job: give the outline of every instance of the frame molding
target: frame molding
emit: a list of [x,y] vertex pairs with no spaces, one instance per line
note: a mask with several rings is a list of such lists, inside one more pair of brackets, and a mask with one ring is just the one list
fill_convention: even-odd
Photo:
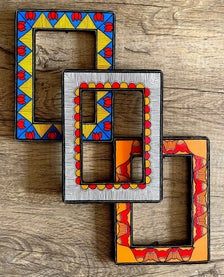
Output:
[[[159,161],[159,170],[160,174],[158,182],[152,182],[148,176],[146,182],[148,185],[141,186],[144,182],[137,182],[131,187],[131,185],[122,187],[122,183],[119,183],[117,187],[112,186],[110,181],[104,184],[95,182],[93,187],[91,183],[85,183],[85,185],[81,182],[82,178],[79,178],[77,184],[75,178],[72,184],[71,179],[66,182],[66,171],[65,164],[66,142],[65,137],[69,135],[69,141],[78,142],[78,146],[79,152],[81,147],[80,138],[82,131],[80,116],[78,116],[80,122],[74,122],[74,131],[65,132],[65,124],[63,124],[63,133],[64,137],[63,142],[62,154],[63,158],[63,201],[67,203],[88,203],[107,202],[111,203],[120,202],[125,202],[129,199],[116,198],[119,188],[126,190],[127,192],[133,190],[141,190],[148,190],[144,193],[150,194],[150,197],[141,196],[144,199],[138,199],[140,196],[133,197],[132,202],[157,202],[161,201],[162,195],[162,162],[162,128],[163,122],[162,117],[163,111],[163,76],[161,70],[115,70],[111,71],[93,70],[76,70],[70,69],[64,71],[63,105],[62,110],[64,121],[68,112],[68,106],[75,102],[75,104],[73,108],[69,107],[69,110],[73,109],[73,116],[75,115],[74,108],[76,112],[80,113],[82,107],[79,103],[80,98],[77,101],[71,100],[69,95],[73,92],[77,93],[72,97],[80,97],[80,93],[88,91],[97,90],[108,91],[111,89],[120,91],[132,90],[137,91],[142,90],[144,96],[145,89],[150,88],[149,81],[146,84],[144,79],[137,77],[133,79],[133,73],[144,74],[154,74],[156,75],[151,77],[156,79],[155,83],[159,78],[159,89],[158,93],[160,109],[160,114],[158,124],[158,135],[159,153],[158,157]],[[84,199],[79,199],[79,196],[74,197],[75,193],[80,193],[80,184],[83,190],[86,190]],[[74,163],[74,172],[81,169],[78,163],[78,168],[75,168],[75,158],[73,164],[69,159],[69,169]],[[75,153],[80,162],[81,153],[76,151],[75,145],[74,147]],[[150,104],[149,102],[145,102],[145,97],[142,97],[143,107]],[[119,139],[136,139],[136,137],[116,137]],[[76,132],[74,138],[72,137],[77,126],[80,131]],[[103,195],[102,201],[96,191],[99,191],[99,194]],[[121,74],[130,74],[128,79]],[[146,109],[146,114],[150,115],[151,111]],[[88,75],[88,79],[85,75],[81,76],[78,75],[82,73]],[[81,171],[80,171],[76,177],[81,177]],[[151,175],[151,171],[147,171],[146,175]],[[91,199],[90,194],[97,195]],[[146,128],[150,133],[151,126]],[[148,167],[149,163],[145,164],[144,160],[144,166]],[[101,78],[100,74],[104,74],[105,77]],[[151,162],[153,157],[148,157]],[[145,123],[145,115],[142,119]],[[148,116],[146,120],[152,120]],[[155,90],[153,93],[153,97],[155,97]],[[153,146],[155,152],[155,141]],[[65,102],[68,101],[68,102],[65,108]],[[143,125],[143,131],[145,130],[144,123]],[[92,143],[99,143],[97,140]],[[151,97],[147,94],[146,98]],[[94,77],[89,75],[93,73]],[[105,190],[108,190],[112,192],[106,192]],[[117,76],[120,74],[122,78]],[[155,85],[153,82],[153,90]],[[155,105],[153,105],[155,113]],[[70,114],[68,118],[72,118]],[[144,173],[142,177],[146,177]],[[128,182],[124,182],[125,186]],[[154,139],[155,137],[155,129],[154,132]],[[145,147],[144,142],[142,147]],[[105,195],[108,194],[108,199]],[[144,109],[142,113],[144,116]],[[106,187],[107,183],[110,185]],[[99,73],[99,77],[96,77]],[[151,136],[149,133],[147,136]],[[146,151],[152,151],[150,149]],[[67,111],[65,115],[65,110]]]
[[115,39],[115,16],[113,12],[107,11],[78,11],[44,10],[19,10],[16,14],[16,30],[15,53],[15,79],[16,99],[15,103],[16,115],[16,130],[15,137],[20,140],[36,140],[40,141],[53,140],[62,140],[62,129],[61,122],[53,122],[41,121],[35,122],[34,115],[35,89],[35,37],[36,31],[52,31],[56,30],[61,31],[90,31],[95,33],[96,39],[96,44],[95,63],[96,69],[112,69],[114,65]]
[[[74,117],[75,125],[76,130],[80,130],[80,132],[76,132],[75,145],[74,149],[76,153],[74,153],[76,161],[81,163],[81,168],[76,170],[77,178],[81,176],[81,180],[80,184],[81,188],[85,190],[90,188],[93,189],[99,189],[99,190],[116,188],[114,189],[138,189],[136,188],[144,189],[146,185],[150,185],[150,177],[151,171],[150,164],[150,128],[151,124],[150,117],[150,88],[146,88],[142,83],[138,83],[138,84],[122,82],[122,83],[117,82],[111,83],[107,82],[106,84],[90,82],[92,83],[83,83],[80,87],[76,89],[75,93],[74,102],[76,103],[75,108],[76,113]],[[119,137],[113,138],[114,120],[114,109],[113,104],[111,104],[113,108],[110,114],[112,127],[110,131],[111,132],[109,140],[107,137],[104,140],[105,134],[100,140],[88,139],[88,140],[83,138],[83,127],[87,125],[87,126],[92,125],[98,128],[99,125],[102,121],[99,123],[82,123],[82,101],[80,101],[83,92],[88,93],[88,91],[93,91],[96,95],[101,92],[106,93],[105,97],[109,92],[111,95],[111,102],[114,102],[115,93],[124,91],[128,91],[130,93],[134,93],[137,91],[141,91],[142,95],[142,137],[137,138],[135,137]],[[142,171],[143,181],[141,182],[119,182],[115,180],[111,180],[107,182],[96,182],[92,183],[84,182],[82,177],[83,159],[83,144],[87,142],[96,143],[111,142],[113,145],[114,172],[114,177],[116,176],[115,172],[116,172],[115,150],[116,141],[137,140],[137,139],[141,140],[142,144],[143,162],[143,167]],[[98,115],[98,108],[95,108],[95,114]],[[81,120],[76,120],[76,114],[80,119]],[[146,127],[146,123],[150,123],[149,127]],[[150,171],[148,174],[145,173],[147,170]],[[147,138],[149,141],[147,144],[146,141]],[[145,106],[149,109],[146,111]],[[103,129],[99,130],[103,133]],[[149,155],[148,159],[145,155]],[[81,86],[86,86],[85,89]],[[91,132],[94,133],[94,130]]]
[[159,246],[133,245],[132,240],[133,235],[132,222],[132,203],[119,203],[115,204],[115,212],[114,216],[115,224],[115,259],[117,264],[145,264],[190,263],[199,263],[208,262],[210,257],[210,223],[209,219],[210,191],[209,185],[210,179],[210,157],[209,140],[205,137],[171,137],[163,139],[163,156],[175,157],[176,156],[192,156],[191,176],[192,188],[192,208],[191,223],[192,245],[173,246],[163,245]]

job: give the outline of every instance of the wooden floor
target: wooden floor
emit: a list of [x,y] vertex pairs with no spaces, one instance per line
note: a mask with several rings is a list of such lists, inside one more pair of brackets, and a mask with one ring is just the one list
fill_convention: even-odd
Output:
[[[224,275],[224,76],[224,2],[220,0],[154,0],[150,1],[144,0],[75,1],[71,0],[61,1],[1,0],[0,5],[0,175],[0,276],[172,276],[199,276],[203,277]],[[61,143],[18,142],[13,138],[14,124],[14,20],[15,10],[19,8],[89,9],[113,10],[116,14],[116,67],[120,69],[161,69],[164,74],[164,135],[198,135],[209,136],[211,143],[211,262],[203,265],[149,266],[116,266],[113,259],[113,206],[108,204],[66,205],[61,201],[61,160],[62,156]],[[93,68],[94,39],[89,35],[83,35],[59,33],[41,33],[37,34],[37,86],[35,115],[39,118],[51,119],[60,118],[60,73],[63,68]],[[134,204],[134,238],[135,242],[148,243],[158,240],[162,243],[167,241],[187,239],[186,204],[186,163],[182,159],[173,161],[165,160],[164,201],[159,204]]]

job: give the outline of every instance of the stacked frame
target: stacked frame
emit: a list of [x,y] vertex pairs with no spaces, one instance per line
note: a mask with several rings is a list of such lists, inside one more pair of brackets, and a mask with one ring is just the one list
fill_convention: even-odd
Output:
[[[77,71],[69,70],[64,72],[64,86],[63,101],[64,105],[63,112],[64,117],[63,174],[63,197],[65,202],[92,202],[149,201],[156,202],[160,201],[162,189],[160,188],[161,180],[162,121],[162,75],[161,71],[155,70],[131,70],[127,71],[121,70],[115,70],[111,72],[87,71]],[[88,183],[83,181],[82,168],[83,144],[89,141],[92,143],[115,143],[122,142],[129,144],[131,140],[142,140],[142,153],[133,151],[133,155],[142,155],[143,159],[143,181],[139,182],[130,182],[128,179],[121,182],[115,180],[118,176],[122,177],[119,171],[122,164],[117,164],[116,178],[108,182],[90,182]],[[140,92],[142,96],[142,124],[141,137],[114,137],[113,120],[113,108],[109,112],[103,103],[107,100],[106,105],[110,102],[113,107],[113,96],[120,91],[128,91],[128,93]],[[87,93],[93,91],[96,95],[96,120],[92,123],[82,123],[82,93]],[[110,134],[106,134],[102,127],[105,118],[109,123],[106,128],[110,125]],[[100,120],[97,120],[98,116],[98,108],[100,108]],[[130,162],[123,160],[129,168]],[[129,156],[128,160],[133,157]],[[125,157],[123,156],[120,161]]]
[[113,12],[101,11],[75,11],[41,10],[19,10],[16,15],[16,54],[15,58],[16,62],[15,74],[16,98],[16,138],[20,140],[62,140],[62,133],[61,122],[36,122],[34,114],[35,104],[34,96],[35,92],[35,35],[37,31],[45,30],[52,31],[89,31],[95,33],[96,41],[95,65],[96,69],[112,69],[114,65],[114,29],[115,21]]
[[148,246],[145,245],[139,246],[133,244],[132,224],[132,213],[133,205],[130,203],[117,203],[115,206],[115,259],[117,264],[160,264],[175,263],[201,263],[209,261],[209,185],[210,156],[209,151],[209,143],[208,139],[204,137],[182,138],[171,138],[164,138],[163,145],[163,153],[164,157],[171,157],[180,156],[182,157],[191,156],[191,188],[192,194],[191,199],[191,244],[179,246],[172,245]]
[[[65,202],[116,202],[115,207],[115,259],[117,264],[141,264],[194,263],[207,262],[209,258],[209,148],[209,140],[203,137],[165,138],[160,145],[164,157],[186,156],[191,157],[191,182],[192,200],[191,205],[192,209],[191,218],[191,244],[179,246],[171,245],[152,246],[136,245],[132,243],[132,202],[157,202],[162,200],[162,173],[158,174],[156,182],[153,177],[151,185],[151,158],[150,154],[151,146],[151,121],[146,119],[144,132],[143,149],[135,148],[136,152],[129,152],[139,156],[144,152],[145,162],[144,182],[138,183],[118,182],[124,177],[119,170],[120,163],[116,162],[115,182],[87,184],[82,182],[80,169],[81,165],[80,156],[81,158],[82,141],[112,141],[113,133],[112,127],[113,123],[112,110],[108,107],[103,107],[101,100],[105,97],[112,101],[112,90],[127,89],[143,89],[145,95],[151,90],[140,83],[113,80],[101,83],[98,78],[98,82],[82,83],[78,89],[74,101],[77,110],[81,110],[79,103],[81,98],[79,94],[80,90],[96,89],[99,93],[98,99],[99,113],[95,126],[81,124],[79,111],[74,115],[75,121],[75,136],[74,141],[80,141],[74,145],[74,155],[75,159],[74,168],[76,176],[73,186],[78,185],[87,197],[76,199],[72,190],[66,192],[65,178],[63,188],[63,197]],[[113,12],[99,11],[69,11],[47,10],[19,10],[16,17],[16,66],[15,70],[16,102],[16,138],[20,140],[36,140],[41,141],[62,139],[62,122],[36,122],[34,115],[35,103],[34,99],[35,87],[35,36],[37,31],[46,30],[51,31],[55,30],[68,31],[95,31],[96,41],[95,65],[96,69],[104,69],[109,70],[114,67],[114,53],[115,43],[114,32],[115,20]],[[129,195],[126,199],[120,195],[113,197],[118,191],[124,191],[124,196],[128,190],[137,191],[148,188],[153,190],[145,197],[138,198]],[[159,129],[161,141],[162,138],[162,81],[160,77],[160,123]],[[131,146],[139,140],[134,138],[120,138],[115,140],[116,147],[127,139]],[[145,118],[151,119],[150,106],[145,102],[146,109]],[[158,71],[148,71],[148,73],[161,73]],[[63,158],[66,151],[64,143],[63,150]],[[160,158],[160,169],[162,172],[162,163]],[[131,156],[126,156],[127,160],[131,160]],[[90,196],[99,192],[99,196]],[[63,173],[64,178],[66,174],[66,168]],[[106,192],[109,196],[101,195]],[[127,171],[128,177],[132,174]],[[134,71],[144,73],[145,71]]]

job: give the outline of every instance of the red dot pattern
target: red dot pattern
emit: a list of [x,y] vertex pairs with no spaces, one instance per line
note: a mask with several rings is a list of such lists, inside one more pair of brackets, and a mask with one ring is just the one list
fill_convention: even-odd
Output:
[[[118,187],[119,188],[127,189],[131,188],[129,183],[120,183]],[[76,144],[74,147],[75,154],[79,154],[81,149],[80,148],[80,144]],[[120,83],[116,82],[115,82],[111,84],[111,88],[116,89],[120,88]],[[75,113],[74,118],[76,122],[80,122],[81,117],[80,113]],[[80,84],[80,88],[83,89],[88,89],[89,87],[88,83],[84,82]],[[144,92],[144,96],[149,98],[150,94],[150,89],[145,87]],[[104,188],[109,189],[109,190],[114,188],[114,184],[112,183],[106,183]],[[75,131],[75,137],[79,139],[81,135],[79,127]],[[151,174],[151,168],[146,166],[145,171],[145,175],[148,176]],[[80,105],[80,98],[81,97],[77,96],[74,98],[74,102],[76,105]],[[99,89],[103,89],[105,85],[99,82],[94,86]],[[140,189],[144,189],[146,188],[146,184],[144,183],[140,183],[136,186]],[[144,105],[144,110],[145,114],[149,113],[150,109],[149,105]],[[75,165],[76,169],[80,170],[81,168],[81,163],[80,161],[76,161]],[[134,89],[137,87],[135,83],[129,83],[127,88]],[[145,144],[149,145],[151,141],[151,140],[150,136],[146,136],[145,139]],[[145,120],[145,128],[149,128],[151,127],[151,123],[149,120]],[[97,184],[89,184],[88,187],[93,190],[97,188]],[[150,159],[150,153],[147,151],[145,151],[145,159],[148,160]],[[80,185],[81,183],[81,178],[77,177],[75,181],[76,183]],[[108,86],[106,89],[109,90]]]

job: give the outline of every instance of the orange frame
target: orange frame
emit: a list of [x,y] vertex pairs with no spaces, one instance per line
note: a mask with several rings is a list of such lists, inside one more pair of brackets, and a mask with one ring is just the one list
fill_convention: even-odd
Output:
[[172,138],[163,140],[163,153],[164,157],[169,156],[192,156],[192,185],[192,220],[191,224],[192,240],[192,245],[174,246],[134,246],[132,243],[132,203],[117,203],[115,206],[115,251],[116,255],[115,259],[117,264],[128,264],[173,263],[194,263],[207,262],[209,259],[209,142],[207,138],[203,138]]

